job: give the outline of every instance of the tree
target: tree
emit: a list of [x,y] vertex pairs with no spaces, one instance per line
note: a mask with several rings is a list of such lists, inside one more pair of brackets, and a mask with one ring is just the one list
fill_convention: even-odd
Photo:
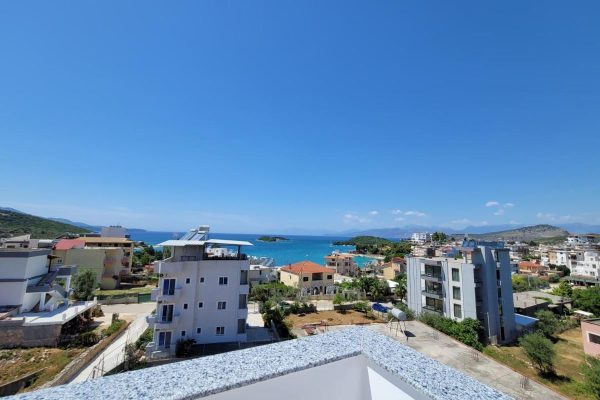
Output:
[[588,388],[593,394],[596,398],[600,399],[600,358],[593,358],[589,357],[584,365],[584,374]]
[[563,297],[572,297],[573,291],[572,287],[570,285],[567,281],[561,281],[558,287],[554,289],[552,293],[555,295]]
[[570,269],[566,266],[564,265],[560,265],[556,267],[556,270],[561,271],[564,273],[564,276],[569,276],[570,274]]
[[555,315],[552,311],[544,310],[540,310],[535,315],[539,320],[537,324],[537,332],[541,334],[547,338],[553,338],[556,331],[558,327],[559,322]]
[[596,315],[600,315],[600,286],[595,286],[582,289],[574,290],[572,296],[574,306],[588,312],[590,312]]
[[394,294],[401,299],[405,299],[406,298],[407,290],[407,278],[405,274],[403,274],[398,276],[395,280],[398,284],[395,288],[394,290]]
[[447,240],[447,236],[445,233],[441,232],[434,232],[432,235],[432,241],[435,242],[443,242]]
[[555,356],[555,351],[552,342],[540,334],[534,333],[532,334],[528,334],[519,339],[519,343],[525,353],[535,368],[539,370],[543,374],[550,374],[554,372],[553,360]]
[[73,290],[75,299],[84,301],[91,299],[92,294],[96,286],[96,277],[93,271],[88,269],[84,269],[77,273],[73,281]]

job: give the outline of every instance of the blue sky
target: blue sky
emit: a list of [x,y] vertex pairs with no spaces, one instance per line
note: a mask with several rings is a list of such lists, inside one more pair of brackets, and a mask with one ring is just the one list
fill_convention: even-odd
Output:
[[516,1],[491,2],[471,1],[343,1],[207,1],[147,2],[143,1],[5,2],[0,7],[0,171],[0,204],[44,216],[56,216],[98,224],[118,224],[157,230],[181,230],[206,222],[219,231],[248,232],[320,232],[417,224],[459,227],[482,224],[583,222],[599,224],[600,40],[600,2]]

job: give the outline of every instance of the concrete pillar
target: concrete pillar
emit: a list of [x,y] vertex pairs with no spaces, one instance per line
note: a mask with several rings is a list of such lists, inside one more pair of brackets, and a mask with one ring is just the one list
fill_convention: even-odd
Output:
[[66,287],[66,291],[69,292],[71,285],[70,287],[71,283],[71,275],[67,276],[65,284]]
[[40,305],[39,307],[40,311],[43,311],[45,307],[45,303],[46,293],[40,293]]

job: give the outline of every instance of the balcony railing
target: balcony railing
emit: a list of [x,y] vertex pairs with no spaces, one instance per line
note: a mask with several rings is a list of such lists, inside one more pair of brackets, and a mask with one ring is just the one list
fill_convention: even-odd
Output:
[[423,279],[431,281],[440,282],[442,281],[442,276],[441,274],[427,273],[422,273],[421,276]]
[[224,255],[222,256],[218,255],[214,256],[205,253],[202,258],[203,260],[210,261],[231,261],[246,260],[248,259],[247,255],[242,253],[235,255]]
[[444,310],[434,307],[435,306],[425,305],[421,308],[424,310],[426,310],[428,311],[442,314]]
[[431,297],[438,299],[440,299],[443,297],[443,293],[442,290],[427,289],[423,289],[425,290],[422,290],[422,294],[426,296]]

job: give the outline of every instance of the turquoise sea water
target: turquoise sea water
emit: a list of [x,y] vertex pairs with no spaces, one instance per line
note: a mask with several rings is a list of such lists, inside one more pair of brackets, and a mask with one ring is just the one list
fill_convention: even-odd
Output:
[[[256,239],[262,235],[256,234],[245,234],[211,233],[211,238],[219,239],[242,240],[251,242],[254,246],[245,248],[244,252],[250,255],[260,257],[269,257],[275,259],[275,265],[285,265],[305,260],[321,264],[325,263],[323,257],[335,250],[345,252],[356,249],[352,246],[333,246],[331,243],[337,240],[344,240],[349,238],[343,237],[282,235],[290,241],[272,242],[261,242]],[[183,233],[163,232],[131,232],[131,239],[138,241],[143,241],[148,244],[157,244],[163,241],[180,237]],[[358,265],[361,266],[373,260],[371,258],[358,256],[355,259]]]

